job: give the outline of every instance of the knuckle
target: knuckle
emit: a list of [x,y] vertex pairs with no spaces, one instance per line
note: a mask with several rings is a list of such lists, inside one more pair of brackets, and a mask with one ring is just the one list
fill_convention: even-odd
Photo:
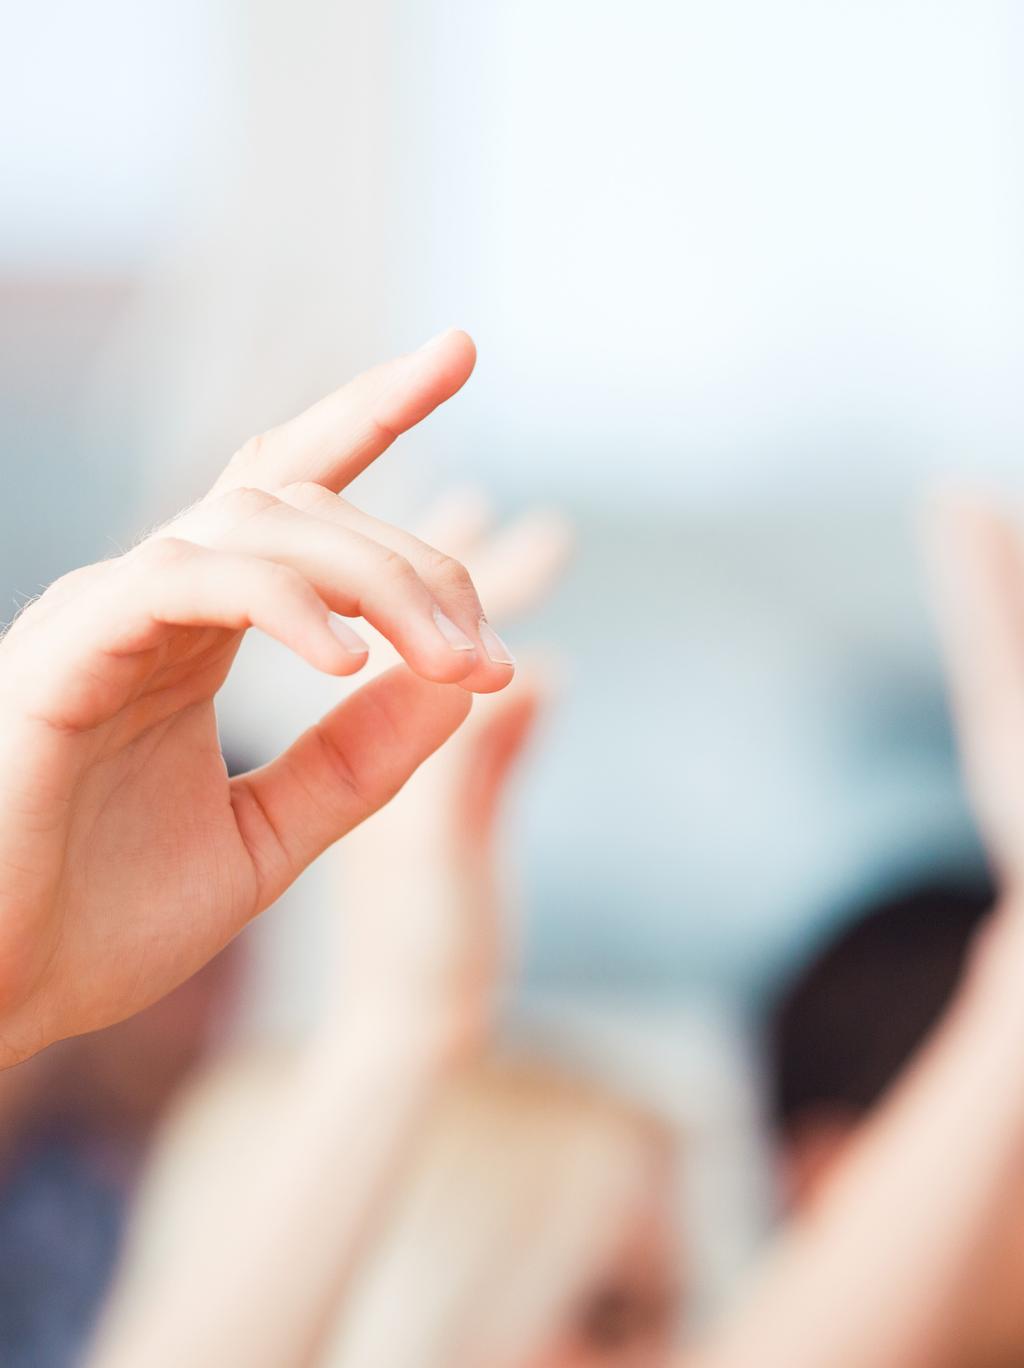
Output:
[[40,603],[63,599],[81,588],[104,572],[109,567],[104,562],[75,568],[53,581],[34,601]]
[[278,499],[264,490],[247,486],[239,486],[220,496],[216,502],[219,513],[233,526],[262,515],[278,505]]
[[460,596],[475,596],[475,589],[469,572],[461,562],[445,553],[428,546],[425,550],[425,563],[427,571],[433,580],[444,589]]
[[301,599],[307,603],[316,597],[315,592],[310,584],[299,571],[287,565],[272,561],[265,561],[267,588],[291,599]]
[[152,537],[141,543],[123,559],[128,563],[133,563],[136,568],[140,567],[146,570],[160,571],[177,567],[193,557],[197,549],[193,544],[181,538],[161,535]]
[[380,548],[378,567],[380,573],[398,587],[405,588],[419,582],[419,578],[409,560],[402,554],[390,548]]
[[243,443],[234,454],[231,461],[231,466],[243,469],[259,464],[262,454],[266,439],[266,434],[259,433],[252,436]]
[[284,487],[281,492],[288,502],[301,509],[310,510],[332,507],[340,503],[338,497],[324,487],[312,481],[297,481]]

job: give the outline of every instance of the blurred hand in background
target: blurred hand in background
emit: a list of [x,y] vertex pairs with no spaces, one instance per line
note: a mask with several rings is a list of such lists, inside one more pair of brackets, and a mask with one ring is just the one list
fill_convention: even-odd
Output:
[[[497,985],[510,947],[511,929],[506,919],[516,881],[500,864],[501,819],[509,788],[554,685],[551,663],[540,661],[521,666],[512,685],[495,698],[479,699],[468,721],[411,785],[350,840],[341,852],[346,908],[342,1009],[358,1016],[402,1015],[426,1030],[434,1023],[458,1053],[478,1048],[487,1038]],[[571,526],[556,512],[531,511],[498,528],[483,496],[468,492],[451,496],[428,514],[421,534],[467,566],[487,600],[492,616],[501,626],[538,608],[555,588],[572,547]],[[370,669],[383,670],[394,661],[394,647],[374,633]]]

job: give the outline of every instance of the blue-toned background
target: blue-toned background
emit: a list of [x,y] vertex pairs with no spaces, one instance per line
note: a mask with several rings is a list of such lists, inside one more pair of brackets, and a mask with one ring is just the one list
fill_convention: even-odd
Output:
[[[23,8],[9,19],[0,70],[5,137],[0,154],[0,439],[4,473],[0,578],[6,606],[80,560],[108,552],[200,489],[235,442],[369,362],[454,320],[475,333],[482,360],[471,387],[368,480],[364,497],[386,512],[405,512],[452,478],[482,482],[506,508],[555,500],[579,520],[581,549],[564,591],[520,641],[538,640],[566,657],[568,679],[522,804],[511,850],[523,864],[531,982],[760,990],[816,926],[874,887],[928,865],[977,858],[954,774],[915,545],[917,510],[929,482],[950,472],[1015,485],[1024,447],[1019,394],[1021,340],[1020,16],[1013,3],[635,3],[269,3],[100,0]],[[224,732],[256,757],[296,729],[316,700],[253,667],[224,701]],[[295,999],[311,956],[303,913],[275,926],[275,992]]]

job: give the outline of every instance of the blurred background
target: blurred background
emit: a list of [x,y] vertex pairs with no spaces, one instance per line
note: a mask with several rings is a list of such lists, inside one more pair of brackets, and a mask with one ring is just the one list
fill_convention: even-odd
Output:
[[[354,497],[388,517],[406,516],[450,483],[482,485],[507,512],[538,502],[562,507],[579,526],[579,550],[564,590],[513,644],[539,641],[567,663],[562,699],[537,753],[508,843],[524,893],[523,977],[510,1015],[555,1037],[567,1031],[642,1087],[648,1074],[691,1123],[715,1127],[732,1175],[706,1186],[735,1217],[715,1221],[719,1266],[733,1259],[768,1204],[753,1162],[756,1089],[744,1023],[793,958],[845,907],[922,872],[977,864],[975,841],[955,773],[916,538],[926,491],[949,476],[1016,487],[1024,442],[1018,395],[1022,337],[1021,9],[1007,0],[864,0],[856,5],[754,0],[488,0],[334,0],[50,0],[10,12],[0,56],[0,443],[5,474],[0,619],[70,566],[111,552],[200,492],[245,436],[301,407],[357,370],[454,322],[474,334],[481,360],[469,388],[360,482]],[[246,1010],[251,1031],[293,1030],[316,997],[321,923],[333,913],[316,870],[265,921]],[[266,644],[252,642],[222,701],[223,734],[234,750],[258,761],[313,717],[336,683],[310,679]]]

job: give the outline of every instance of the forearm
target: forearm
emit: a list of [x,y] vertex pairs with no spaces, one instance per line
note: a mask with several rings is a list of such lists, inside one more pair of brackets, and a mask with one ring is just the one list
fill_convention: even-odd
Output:
[[[343,969],[338,997],[329,1011],[326,1029],[352,1011],[365,1021],[384,1015],[392,1026],[417,1034],[420,1022],[428,1019],[443,1036],[446,1050],[462,1059],[473,1059],[487,1046],[503,960],[506,928],[497,880],[493,838],[482,837],[475,848],[466,849],[437,818],[447,799],[435,790],[436,805],[423,807],[421,822],[403,821],[407,813],[385,811],[359,832],[344,853],[340,899],[346,909],[339,958]],[[420,792],[399,796],[393,807],[398,808]]]
[[1024,935],[1016,924],[1001,926],[940,1029],[865,1130],[852,1153],[809,1214],[796,1220],[777,1246],[729,1324],[712,1339],[697,1360],[702,1368],[746,1368],[753,1361],[768,1368],[926,1368],[943,1363],[957,1332],[986,1249],[999,1232],[1005,1195],[1018,1181],[1024,1140],[1024,997],[1019,988],[1019,962]]
[[232,1155],[191,1238],[131,1307],[103,1336],[92,1361],[96,1368],[171,1368],[184,1363],[203,1368],[238,1362],[250,1368],[297,1368],[308,1363],[345,1287],[363,1240],[400,1169],[407,1148],[448,1073],[448,1059],[429,1022],[421,1022],[419,1033],[368,1037],[363,1027],[321,1035],[306,1053],[275,1102],[253,1113],[243,1152]]

